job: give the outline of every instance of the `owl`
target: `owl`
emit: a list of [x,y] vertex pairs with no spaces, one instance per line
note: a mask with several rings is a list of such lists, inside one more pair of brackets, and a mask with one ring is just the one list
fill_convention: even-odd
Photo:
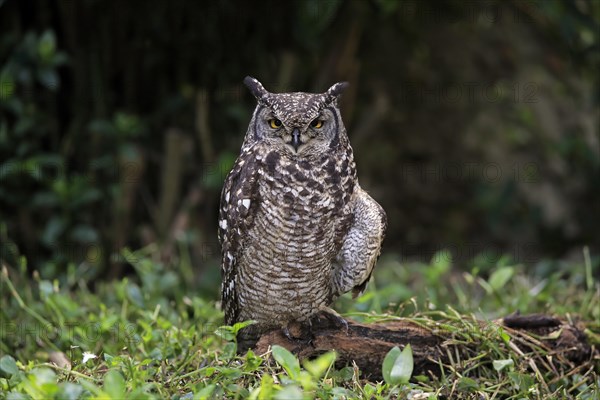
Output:
[[257,79],[246,77],[244,82],[256,99],[257,103],[241,148],[241,152],[225,181],[221,196],[218,236],[222,251],[221,272],[222,276],[221,301],[227,325],[254,319],[255,324],[243,329],[239,334],[250,343],[261,333],[274,328],[286,328],[291,321],[304,322],[324,310],[340,295],[352,290],[354,297],[364,290],[378,259],[387,224],[384,209],[359,186],[353,153],[338,107],[339,99],[348,83],[336,83],[323,93],[270,93]]

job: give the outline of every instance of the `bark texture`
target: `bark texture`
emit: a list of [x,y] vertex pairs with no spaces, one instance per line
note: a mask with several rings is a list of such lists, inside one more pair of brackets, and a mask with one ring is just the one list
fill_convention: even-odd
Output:
[[[440,376],[440,365],[449,365],[458,354],[465,359],[478,355],[479,342],[465,342],[463,335],[457,335],[455,330],[444,329],[444,324],[450,323],[441,321],[438,327],[424,327],[407,320],[397,320],[381,323],[363,324],[348,320],[348,329],[331,319],[320,317],[314,319],[311,328],[295,324],[290,327],[291,339],[285,336],[282,330],[269,331],[261,336],[255,347],[258,353],[268,352],[269,346],[277,344],[290,350],[301,359],[315,357],[327,351],[334,350],[338,353],[338,366],[357,364],[361,371],[363,378],[380,379],[382,361],[389,350],[396,345],[402,349],[409,342],[413,350],[414,366],[413,375]],[[512,315],[500,320],[492,321],[471,321],[474,325],[464,329],[503,329],[511,338],[508,344],[502,343],[518,354],[517,362],[528,363],[533,370],[550,369],[555,370],[562,367],[575,367],[585,362],[600,357],[598,350],[589,344],[583,332],[584,327],[577,324],[572,324],[555,317],[543,315]]]

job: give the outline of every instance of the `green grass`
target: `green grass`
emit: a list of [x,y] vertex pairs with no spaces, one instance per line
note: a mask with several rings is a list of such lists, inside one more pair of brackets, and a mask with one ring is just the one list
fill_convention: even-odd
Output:
[[[235,328],[222,327],[222,314],[216,303],[216,289],[202,296],[177,273],[152,260],[152,249],[126,254],[136,271],[135,275],[117,282],[96,284],[93,291],[76,274],[76,269],[61,282],[28,277],[24,259],[21,266],[3,267],[1,286],[0,339],[0,399],[38,398],[168,398],[172,399],[235,398],[296,398],[383,399],[387,398],[438,399],[536,399],[565,398],[598,399],[600,368],[598,359],[564,368],[547,368],[548,354],[540,347],[524,355],[514,344],[523,339],[484,322],[519,311],[523,313],[543,312],[586,323],[588,340],[596,346],[600,346],[600,285],[593,278],[599,262],[583,256],[580,263],[543,263],[530,270],[501,259],[491,265],[475,262],[469,272],[457,271],[446,252],[436,254],[430,264],[402,263],[391,254],[382,258],[367,292],[356,301],[346,297],[339,299],[334,307],[353,319],[367,322],[403,317],[430,328],[447,332],[453,342],[472,345],[469,351],[452,354],[442,377],[415,376],[407,383],[402,374],[406,374],[407,352],[398,364],[401,375],[378,382],[364,380],[356,366],[334,367],[334,353],[328,353],[315,360],[299,360],[281,348],[272,349],[273,354],[236,354]],[[388,361],[387,370],[391,372],[398,350]],[[217,281],[202,286],[217,288]]]

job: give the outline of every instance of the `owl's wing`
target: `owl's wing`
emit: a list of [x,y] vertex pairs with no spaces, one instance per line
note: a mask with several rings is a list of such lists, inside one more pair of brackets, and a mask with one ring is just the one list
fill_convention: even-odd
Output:
[[258,169],[257,161],[250,148],[242,151],[225,181],[221,196],[219,222],[218,236],[222,251],[221,271],[222,279],[221,293],[222,307],[224,311],[226,324],[230,325],[236,322],[239,313],[236,283],[237,263],[243,251],[243,239],[253,222],[253,215],[252,211],[256,209],[259,200],[257,183]]
[[352,290],[354,298],[363,292],[371,276],[372,272],[379,257],[387,226],[387,217],[382,207],[363,190],[358,186],[356,201],[353,208],[354,218],[351,226],[345,237],[342,247],[336,258],[334,265],[333,284],[333,292],[336,297]]

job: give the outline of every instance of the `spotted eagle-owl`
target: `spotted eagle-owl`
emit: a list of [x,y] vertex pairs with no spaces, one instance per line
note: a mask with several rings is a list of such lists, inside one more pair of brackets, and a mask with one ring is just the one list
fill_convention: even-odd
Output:
[[247,131],[240,154],[226,180],[222,191],[219,221],[219,238],[222,248],[222,305],[227,325],[251,319],[257,323],[245,329],[247,337],[277,327],[285,327],[292,321],[306,321],[332,303],[335,298],[351,290],[355,296],[364,290],[378,258],[386,227],[386,216],[383,208],[359,186],[353,154],[338,106],[338,99],[348,83],[336,83],[324,93],[269,93],[257,79],[246,77],[244,82],[258,101]]

